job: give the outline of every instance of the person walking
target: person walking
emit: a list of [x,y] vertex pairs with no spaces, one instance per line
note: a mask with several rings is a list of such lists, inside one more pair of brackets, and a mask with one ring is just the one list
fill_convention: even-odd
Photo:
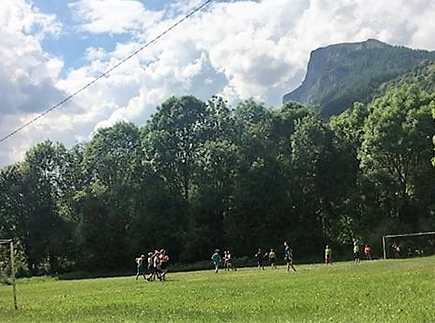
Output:
[[364,248],[364,253],[367,261],[368,260],[372,260],[372,256],[371,254],[372,250],[370,246],[366,244]]
[[220,262],[221,264],[222,259],[220,255],[219,254],[219,249],[216,249],[214,254],[212,255],[211,259],[215,267],[215,273],[218,273]]
[[146,280],[145,273],[143,262],[145,260],[145,256],[144,255],[140,255],[142,256],[135,258],[135,261],[137,265],[137,269],[136,280],[138,280],[138,278],[141,274]]
[[235,271],[237,271],[237,270],[234,265],[233,258],[231,252],[229,250],[224,252],[225,254],[224,258],[225,264],[225,269],[229,271],[231,269]]
[[285,258],[287,265],[287,272],[291,271],[290,270],[290,266],[293,270],[293,271],[297,271],[296,270],[293,264],[293,250],[287,242],[285,240],[284,244],[285,250],[284,249]]
[[160,280],[162,280],[161,275],[161,266],[160,255],[160,251],[156,249],[154,252],[154,254],[152,256],[152,270],[148,277],[146,279],[149,281],[153,281],[157,278]]
[[160,257],[159,255],[160,261],[161,277],[164,282],[166,279],[166,275],[168,272],[168,267],[169,257],[164,249],[161,249],[160,252]]
[[355,240],[354,243],[353,247],[354,259],[355,263],[360,263],[360,248],[358,243],[359,242]]
[[325,263],[326,265],[331,264],[332,264],[332,247],[331,249],[329,245],[326,245],[325,250]]
[[263,253],[262,249],[260,247],[255,255],[256,261],[257,259],[257,264],[258,268],[264,270],[264,260],[266,256],[267,258],[267,253]]
[[276,262],[277,258],[276,253],[274,249],[270,249],[269,256],[268,254],[269,260],[269,262],[271,266],[271,268],[275,268],[276,270]]

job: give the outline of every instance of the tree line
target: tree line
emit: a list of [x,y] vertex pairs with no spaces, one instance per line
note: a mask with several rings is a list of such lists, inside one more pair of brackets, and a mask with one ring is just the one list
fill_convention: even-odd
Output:
[[3,168],[0,173],[0,238],[14,238],[18,249],[21,275],[52,274],[73,271],[131,270],[134,257],[155,248],[166,248],[172,262],[189,264],[202,259],[208,259],[216,247],[228,248],[237,256],[253,256],[258,247],[280,248],[286,239],[294,246],[296,258],[321,260],[325,243],[346,250],[354,239],[380,247],[381,236],[388,233],[433,230],[435,219],[435,172],[432,164],[435,127],[432,113],[435,109],[435,96],[415,86],[406,84],[392,88],[368,104],[355,103],[353,108],[326,121],[311,108],[290,101],[273,110],[253,100],[244,101],[231,109],[222,98],[214,97],[204,102],[192,96],[171,97],[158,107],[156,112],[143,127],[124,122],[98,131],[89,142],[67,148],[61,143],[41,142],[27,152],[23,161]]

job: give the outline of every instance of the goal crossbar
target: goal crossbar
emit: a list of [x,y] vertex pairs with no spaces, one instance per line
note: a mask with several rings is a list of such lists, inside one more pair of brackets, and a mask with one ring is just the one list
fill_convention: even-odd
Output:
[[405,237],[416,236],[431,235],[435,235],[435,232],[421,232],[417,233],[399,234],[391,235],[387,235],[383,236],[383,245],[384,259],[386,259],[387,258],[386,253],[386,239],[389,238],[394,238]]

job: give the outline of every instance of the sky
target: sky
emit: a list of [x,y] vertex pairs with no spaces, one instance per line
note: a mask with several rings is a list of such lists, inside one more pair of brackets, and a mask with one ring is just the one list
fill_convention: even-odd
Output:
[[435,50],[435,0],[213,0],[201,10],[150,44],[150,42],[206,1],[204,0],[0,0],[0,139],[4,137],[45,112],[101,75],[137,50],[145,46],[141,51],[65,103],[61,105],[0,143],[0,168],[24,160],[25,152],[46,139],[62,143],[69,148],[78,143],[88,142],[98,129],[111,126],[120,121],[132,122],[138,126],[144,126],[157,107],[171,96],[193,95],[206,102],[214,95],[222,96],[233,108],[240,101],[251,98],[272,108],[281,107],[283,95],[298,87],[303,80],[311,51],[335,43],[363,41],[372,38],[394,45],[411,47],[416,49]]

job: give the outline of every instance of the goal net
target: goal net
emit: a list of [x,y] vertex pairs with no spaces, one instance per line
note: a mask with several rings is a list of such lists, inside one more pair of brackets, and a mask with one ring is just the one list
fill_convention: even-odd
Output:
[[16,285],[15,274],[14,245],[12,239],[0,239],[0,283],[4,276],[4,280],[8,283],[7,278],[10,277],[10,283],[13,289],[13,300],[15,309],[17,309]]
[[391,235],[387,235],[383,236],[383,253],[384,259],[391,258],[406,258],[424,256],[435,255],[435,232],[418,232],[420,233],[397,234]]

